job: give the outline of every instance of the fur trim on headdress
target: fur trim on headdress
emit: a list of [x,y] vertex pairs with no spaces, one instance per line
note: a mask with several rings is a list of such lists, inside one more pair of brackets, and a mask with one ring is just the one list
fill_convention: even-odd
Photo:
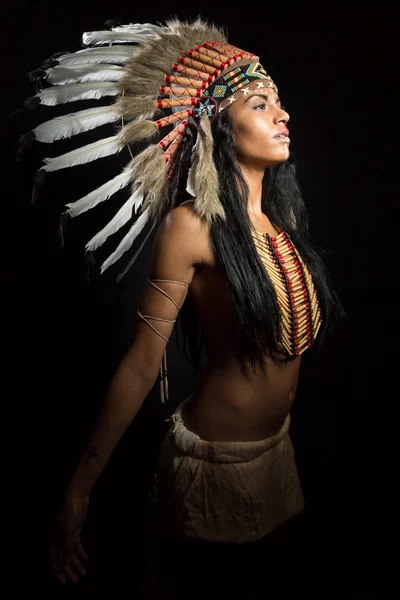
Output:
[[147,139],[151,140],[150,139],[158,135],[158,129],[156,125],[153,121],[143,120],[134,120],[124,127],[121,131],[119,137],[120,142],[123,147],[130,144]]
[[219,216],[225,220],[225,212],[219,200],[219,186],[218,175],[213,158],[213,140],[209,118],[205,114],[200,120],[198,131],[197,149],[196,163],[193,174],[193,180],[195,196],[195,200],[194,207],[196,212],[200,217],[204,217],[210,225],[215,216]]
[[139,183],[142,191],[146,193],[145,208],[150,207],[150,217],[163,216],[168,209],[169,199],[169,192],[168,181],[166,177],[166,165],[162,149],[159,145],[155,145],[149,147],[136,157],[132,163],[131,172],[131,179]]
[[128,120],[140,118],[149,119],[153,118],[158,109],[157,109],[153,100],[146,97],[136,97],[123,95],[123,96],[118,97],[115,103],[115,107],[118,111],[122,118]]
[[120,90],[130,94],[157,96],[160,86],[165,83],[165,75],[170,73],[172,65],[191,48],[201,45],[208,40],[227,42],[224,34],[217,27],[208,25],[199,18],[192,24],[184,23],[175,19],[167,22],[165,27],[161,29],[156,37],[148,41],[144,47],[138,51],[127,66],[126,73],[119,81]]

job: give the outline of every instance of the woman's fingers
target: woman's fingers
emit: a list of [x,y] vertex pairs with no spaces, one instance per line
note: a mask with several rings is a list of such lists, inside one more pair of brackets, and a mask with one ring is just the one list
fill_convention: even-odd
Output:
[[88,560],[88,556],[82,545],[81,541],[80,536],[79,537],[75,542],[75,549],[77,554],[80,558],[84,560]]
[[71,566],[64,566],[63,569],[63,574],[61,572],[61,576],[62,575],[64,574],[66,576],[74,583],[78,583],[78,577],[74,571],[73,570]]
[[66,583],[66,579],[63,573],[61,572],[56,572],[55,575],[58,580],[63,584],[65,585]]
[[88,574],[80,559],[87,560],[88,557],[81,543],[79,534],[74,542],[74,536],[66,535],[62,544],[55,542],[51,542],[49,554],[50,561],[53,573],[60,582],[64,584],[69,580],[74,583],[77,583],[79,579],[78,575],[83,576]]
[[74,535],[72,534],[66,534],[64,537],[63,550],[62,548],[63,560],[63,565],[64,567],[69,565],[72,558],[75,552],[74,543]]
[[54,575],[63,583],[66,583],[65,578],[62,574],[62,553],[59,545],[54,534],[51,538],[49,552],[49,558],[52,570]]
[[64,575],[61,570],[61,562],[60,560],[56,561],[56,554],[59,554],[54,544],[51,544],[50,548],[49,557],[52,571],[54,575],[62,584],[66,584],[66,579]]
[[59,548],[52,545],[50,549],[49,557],[52,571],[54,575],[62,584],[66,584],[66,578],[63,572],[62,559],[61,552]]
[[71,560],[70,564],[71,568],[73,567],[80,575],[84,576],[87,574],[86,570],[82,564],[81,563],[79,559],[76,555],[74,555]]
[[50,544],[49,553],[49,557],[50,563],[53,571],[54,573],[57,569],[56,558],[56,549],[54,544],[52,543]]
[[67,583],[68,580],[76,584],[79,580],[79,576],[86,576],[86,570],[81,561],[89,559],[81,543],[80,534],[85,517],[88,503],[88,498],[83,499],[75,496],[72,497],[68,496],[61,511],[57,515],[54,527],[51,533],[49,543],[49,556],[52,569],[54,574],[61,583]]

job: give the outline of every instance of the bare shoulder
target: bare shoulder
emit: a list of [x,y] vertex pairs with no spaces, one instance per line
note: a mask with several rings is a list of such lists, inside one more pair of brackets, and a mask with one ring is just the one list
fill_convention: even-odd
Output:
[[167,235],[173,232],[173,236],[176,241],[183,246],[190,248],[193,256],[193,264],[202,263],[204,258],[204,253],[208,238],[208,223],[198,215],[194,209],[194,200],[189,200],[182,203],[177,207],[171,210],[165,218],[163,225],[163,229]]
[[194,208],[195,200],[187,200],[172,210],[169,214],[172,215],[178,215],[177,218],[181,220],[183,225],[185,224],[192,229],[193,233],[196,229],[200,232],[206,228],[206,224],[204,220],[197,214]]

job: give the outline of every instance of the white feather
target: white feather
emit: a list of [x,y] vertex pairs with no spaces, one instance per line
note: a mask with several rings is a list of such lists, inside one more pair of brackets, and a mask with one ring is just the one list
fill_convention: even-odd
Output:
[[126,235],[122,240],[116,249],[101,266],[101,273],[102,273],[119,259],[131,246],[146,224],[149,218],[150,210],[149,206],[139,217]]
[[198,166],[199,158],[199,143],[200,137],[199,135],[192,150],[191,161],[191,165],[188,172],[186,190],[192,197],[196,197],[195,183],[196,175],[196,171]]
[[137,46],[108,46],[110,47],[92,48],[88,48],[78,51],[75,53],[63,55],[57,58],[57,60],[61,66],[66,66],[84,64],[99,64],[103,63],[120,64],[124,64],[129,61],[131,57],[137,52]]
[[91,83],[74,84],[67,86],[55,86],[44,89],[34,96],[40,98],[40,103],[49,106],[87,99],[99,99],[105,96],[116,96],[119,92],[118,88],[113,82],[105,82],[94,85]]
[[97,82],[112,81],[119,81],[125,72],[123,68],[115,65],[92,65],[88,66],[80,65],[82,66],[77,66],[73,69],[62,66],[58,66],[50,68],[46,71],[47,74],[46,81],[54,85],[60,85],[76,83],[83,83],[93,81]]
[[53,158],[45,158],[44,161],[47,165],[39,169],[49,172],[88,163],[107,156],[118,153],[123,147],[119,140],[119,135],[102,139],[87,145]]
[[138,210],[142,205],[144,198],[144,192],[141,186],[139,186],[135,192],[134,194],[135,198],[133,207],[135,212],[135,215],[138,211]]
[[87,54],[94,53],[92,54],[103,53],[128,53],[133,52],[138,48],[134,45],[127,45],[122,45],[109,46],[97,47],[93,47],[85,48],[78,50],[73,54]]
[[133,205],[140,191],[136,190],[116,214],[110,222],[87,243],[86,247],[86,251],[93,251],[103,244],[109,236],[116,232],[129,221],[133,213],[132,211]]
[[59,140],[69,138],[73,136],[96,128],[105,124],[114,122],[120,119],[120,115],[116,110],[114,106],[104,107],[92,108],[57,117],[43,123],[33,130],[37,140],[43,143],[49,143]]
[[85,196],[74,202],[66,205],[69,209],[67,212],[71,218],[73,218],[86,211],[94,207],[98,204],[108,199],[120,190],[128,185],[131,179],[130,164],[120,174],[105,183]]
[[117,285],[126,274],[134,263],[144,247],[153,230],[157,223],[155,219],[151,226],[146,235],[132,257],[130,259],[128,263],[124,268],[124,269],[118,276],[116,280]]
[[195,180],[196,170],[198,163],[198,158],[196,157],[193,162],[190,168],[189,168],[187,180],[186,190],[192,197],[196,197],[195,184]]
[[82,37],[82,40],[85,45],[91,45],[104,44],[119,43],[132,42],[139,43],[143,41],[143,37],[150,37],[154,33],[138,33],[135,31],[133,32],[126,30],[120,31],[103,31],[85,32]]
[[128,31],[133,32],[137,34],[144,35],[155,35],[161,29],[160,27],[150,23],[139,24],[135,24],[131,23],[131,24],[122,25],[112,28],[112,32],[123,32]]

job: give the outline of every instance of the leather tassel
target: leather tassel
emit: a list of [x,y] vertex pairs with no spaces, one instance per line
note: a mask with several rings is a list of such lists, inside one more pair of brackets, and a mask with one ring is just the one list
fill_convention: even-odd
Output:
[[162,363],[160,371],[160,398],[163,405],[169,398],[168,387],[167,364],[167,353],[166,348],[163,355]]

